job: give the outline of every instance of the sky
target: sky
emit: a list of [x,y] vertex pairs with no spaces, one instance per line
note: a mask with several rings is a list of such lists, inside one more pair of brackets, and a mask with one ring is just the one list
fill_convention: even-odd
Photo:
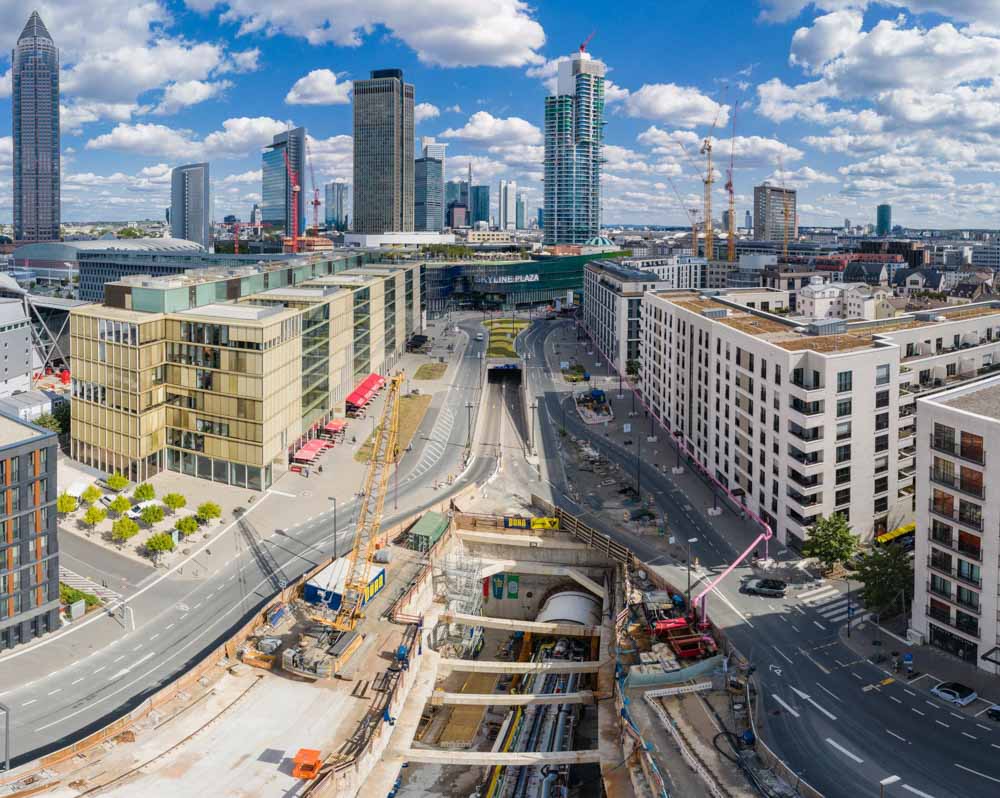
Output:
[[515,179],[533,209],[541,204],[542,112],[559,61],[593,33],[586,49],[608,65],[603,222],[689,225],[689,209],[702,206],[705,159],[698,151],[706,135],[714,140],[714,218],[727,206],[726,175],[732,161],[738,221],[751,206],[753,186],[766,179],[798,190],[801,225],[874,223],[876,204],[890,202],[895,223],[913,227],[998,227],[1000,138],[1000,0],[744,0],[725,2],[637,0],[621,5],[600,0],[363,0],[1,0],[0,10],[0,222],[11,220],[10,51],[32,10],[38,10],[61,52],[62,207],[64,221],[160,219],[168,203],[171,166],[202,160],[211,162],[217,220],[232,212],[245,220],[260,193],[260,152],[274,134],[294,124],[308,129],[314,174],[305,176],[305,187],[352,178],[351,82],[378,68],[401,68],[416,90],[417,134],[448,142],[447,176],[462,177],[471,159],[475,183],[489,183],[495,213],[498,180]]

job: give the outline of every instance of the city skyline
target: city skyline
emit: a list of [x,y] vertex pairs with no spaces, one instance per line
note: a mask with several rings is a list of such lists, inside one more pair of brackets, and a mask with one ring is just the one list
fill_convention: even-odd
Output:
[[[259,197],[259,150],[290,123],[310,129],[319,183],[351,178],[351,82],[384,65],[401,67],[417,88],[416,134],[448,142],[448,176],[458,174],[472,161],[480,184],[514,179],[528,194],[529,209],[541,205],[541,105],[560,59],[577,47],[601,16],[598,5],[573,6],[560,0],[532,10],[518,2],[480,15],[444,12],[434,42],[378,3],[369,5],[361,22],[386,25],[385,41],[338,21],[310,45],[304,37],[313,24],[303,12],[280,21],[262,6],[259,29],[245,23],[258,0],[240,0],[221,22],[225,7],[199,0],[83,4],[80,0],[32,3],[16,0],[0,8],[0,109],[10,103],[10,49],[36,4],[62,54],[63,215],[66,220],[156,218],[169,197],[169,171],[179,163],[209,160],[217,176],[215,216],[246,216]],[[800,224],[839,226],[844,217],[869,219],[880,202],[893,204],[897,221],[907,226],[991,227],[1000,201],[989,175],[995,167],[988,114],[973,115],[973,108],[991,108],[992,53],[1000,44],[987,28],[992,18],[921,13],[931,6],[917,2],[892,6],[793,2],[744,4],[722,21],[723,30],[753,32],[736,38],[723,59],[707,60],[711,22],[685,13],[669,21],[671,31],[688,46],[663,50],[654,31],[670,10],[650,7],[647,35],[602,26],[588,48],[609,65],[603,219],[607,223],[687,224],[682,206],[701,195],[696,146],[718,114],[717,164],[726,162],[732,108],[738,104],[735,176],[738,213],[751,206],[752,187],[784,167],[786,182],[800,191]],[[0,126],[0,222],[11,221],[9,107]],[[495,29],[489,45],[471,48],[464,33]],[[87,24],[106,4],[108,25],[99,31]],[[724,179],[716,180],[716,203],[724,207]],[[148,13],[119,13],[141,5]]]

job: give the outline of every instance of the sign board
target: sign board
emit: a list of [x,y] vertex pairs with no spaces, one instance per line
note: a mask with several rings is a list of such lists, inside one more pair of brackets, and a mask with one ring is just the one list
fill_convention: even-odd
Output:
[[541,517],[531,519],[531,529],[544,529],[556,530],[560,529],[558,517]]
[[629,423],[624,423],[623,426],[623,432],[627,434],[631,432],[631,424]]
[[521,517],[504,517],[504,527],[512,529],[559,529],[559,519],[555,517],[525,518]]
[[913,656],[912,653],[907,652],[903,654],[902,661],[907,664],[912,664],[913,660]]
[[502,574],[497,574],[492,577],[493,595],[494,599],[503,599],[504,593],[505,575],[501,573]]
[[562,302],[561,298],[556,298],[555,301],[555,312],[560,312],[562,308]]
[[483,282],[490,284],[506,284],[529,283],[540,282],[540,277],[538,273],[533,274],[513,275],[507,275],[487,276]]
[[507,598],[513,599],[517,599],[519,594],[519,575],[507,575]]
[[560,361],[560,369],[565,370],[569,368],[569,361]]

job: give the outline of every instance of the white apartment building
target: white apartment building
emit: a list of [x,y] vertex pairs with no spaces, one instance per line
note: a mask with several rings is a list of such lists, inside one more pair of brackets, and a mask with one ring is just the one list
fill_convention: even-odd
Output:
[[915,587],[910,626],[922,639],[994,674],[1000,673],[1000,626],[997,589],[1000,557],[1000,502],[990,493],[1000,482],[1000,376],[917,400],[917,417],[921,433],[917,446],[917,492],[915,552]]
[[663,284],[660,289],[682,289],[701,288],[705,287],[700,280],[702,270],[707,262],[704,258],[688,256],[670,256],[666,257],[633,257],[621,259],[621,264],[628,268],[652,273]]
[[582,315],[584,326],[598,347],[620,372],[626,372],[630,361],[638,361],[640,354],[641,314],[642,297],[645,291],[662,290],[666,287],[653,273],[629,268],[613,260],[587,262],[584,271],[584,285]]
[[872,320],[892,317],[894,310],[887,300],[893,295],[889,290],[879,287],[872,287],[862,283],[837,283],[825,282],[822,276],[812,276],[808,285],[799,290],[797,298],[797,311],[800,315],[810,319],[849,319]]
[[797,547],[819,517],[843,512],[862,541],[914,520],[915,397],[979,377],[1000,361],[1000,302],[958,306],[873,322],[828,320],[807,324],[774,314],[775,301],[761,298],[786,292],[758,290],[704,295],[689,291],[646,293],[642,310],[642,386],[651,410],[673,433],[681,435],[696,458],[733,489],[741,489],[749,506],[768,521],[780,541]]

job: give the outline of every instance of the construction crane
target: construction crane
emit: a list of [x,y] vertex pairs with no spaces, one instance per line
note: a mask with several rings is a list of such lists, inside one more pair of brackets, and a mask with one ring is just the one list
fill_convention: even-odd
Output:
[[233,226],[234,250],[234,254],[239,254],[239,246],[240,226],[240,222],[236,221]]
[[727,179],[725,187],[728,194],[729,206],[728,233],[727,259],[730,263],[735,261],[735,233],[736,229],[735,212],[735,196],[733,179],[735,152],[736,124],[736,116],[738,103],[734,103],[731,136],[731,143],[730,162],[727,172]]
[[790,234],[789,223],[791,199],[785,184],[783,163],[780,153],[777,157],[778,167],[779,184],[782,192],[783,211],[782,216],[783,238],[783,259],[787,263],[788,253],[788,249]]
[[692,224],[692,257],[698,257],[698,218],[699,208],[691,208],[687,210]]
[[291,249],[292,253],[298,253],[299,249],[299,220],[298,216],[299,212],[299,195],[301,191],[301,187],[298,173],[292,166],[288,154],[287,146],[283,151],[287,177],[291,187],[291,212],[292,222]]
[[699,152],[706,156],[706,174],[703,179],[704,187],[704,219],[705,241],[705,258],[710,261],[714,258],[714,234],[712,218],[712,202],[711,198],[712,186],[715,181],[712,157],[712,136],[718,124],[724,105],[720,103],[715,118],[709,131],[704,139]]
[[352,631],[360,619],[381,523],[384,501],[387,493],[390,475],[399,455],[398,443],[399,410],[404,374],[400,372],[390,378],[385,402],[380,422],[375,432],[363,489],[358,505],[357,523],[352,547],[348,559],[347,574],[340,606],[333,618],[326,615],[313,616],[315,620],[343,632]]
[[591,40],[593,39],[596,33],[596,29],[593,30],[581,44],[579,48],[580,53],[584,53]]
[[306,146],[308,163],[313,187],[313,198],[310,202],[313,208],[313,235],[319,235],[319,209],[321,205],[320,196],[320,189],[316,179],[311,150],[307,141]]

